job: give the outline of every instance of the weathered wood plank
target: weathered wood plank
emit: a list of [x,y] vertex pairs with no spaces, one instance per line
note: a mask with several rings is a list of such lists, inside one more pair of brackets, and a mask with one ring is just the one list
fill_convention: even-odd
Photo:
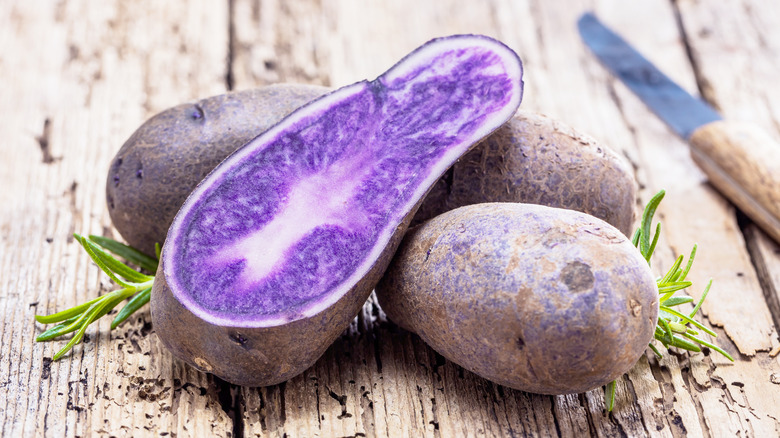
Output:
[[82,302],[112,287],[70,237],[71,232],[111,233],[103,193],[108,162],[124,140],[146,116],[178,102],[225,90],[228,7],[210,2],[166,3],[70,2],[3,1],[0,80],[4,83],[0,108],[3,119],[2,145],[4,160],[2,202],[11,212],[2,216],[3,239],[10,251],[4,251],[1,298],[5,309],[1,334],[5,348],[0,361],[0,378],[9,390],[1,392],[0,422],[3,436],[83,436],[95,433],[119,436],[158,435],[162,433],[231,435],[232,423],[220,406],[214,379],[174,364],[150,331],[148,312],[109,336],[107,320],[88,332],[89,340],[61,361],[52,363],[49,359],[64,343],[35,344],[34,338],[41,328],[33,320],[34,313],[51,313]]
[[[666,128],[657,123],[637,101],[620,87],[616,87],[616,95],[627,123],[633,126],[642,166],[649,171],[648,185],[656,188],[665,187],[670,191],[660,212],[667,223],[665,234],[671,250],[657,259],[661,266],[668,266],[672,259],[667,257],[685,250],[695,241],[699,242],[699,253],[691,279],[702,286],[708,278],[714,278],[714,286],[702,311],[711,324],[722,327],[729,339],[720,338],[719,342],[738,359],[739,366],[733,366],[717,356],[710,355],[706,360],[713,361],[709,375],[714,385],[706,389],[689,388],[699,409],[698,421],[689,409],[681,410],[679,393],[681,389],[675,382],[675,369],[670,366],[671,380],[676,393],[674,408],[681,416],[681,423],[689,432],[704,423],[713,435],[741,433],[751,435],[775,431],[778,425],[776,399],[780,391],[766,384],[766,378],[743,379],[750,383],[743,382],[739,375],[768,376],[777,369],[777,364],[767,360],[766,354],[777,335],[758,277],[745,248],[744,239],[731,206],[710,188],[696,168],[691,164],[684,144],[669,134]],[[649,56],[674,77],[683,77],[684,72],[678,68],[685,64],[672,60],[667,62],[664,57],[670,50],[649,33],[639,31],[635,43]],[[716,20],[707,20],[715,35],[728,35],[734,10]],[[640,24],[625,22],[615,25],[627,35]],[[758,403],[745,403],[732,397],[735,390]],[[695,63],[697,77],[707,74],[701,63]],[[721,56],[719,63],[738,66]],[[722,77],[722,69],[708,75]],[[690,292],[696,298],[700,293],[700,288]],[[734,76],[743,75],[743,71],[734,69]],[[690,362],[696,361],[698,357],[692,356]],[[687,13],[682,11],[683,23]],[[683,376],[688,372],[682,366]],[[711,11],[719,8],[702,8]]]
[[[731,0],[726,2],[514,1],[397,2],[241,0],[221,2],[93,2],[71,0],[63,2],[21,1],[0,3],[0,82],[0,106],[2,149],[0,238],[7,251],[0,251],[0,343],[0,433],[4,436],[233,436],[577,436],[776,435],[780,429],[780,371],[775,324],[780,318],[780,250],[760,232],[737,221],[732,207],[710,188],[688,156],[687,146],[673,135],[593,59],[580,42],[574,24],[581,11],[593,10],[690,91],[699,88],[729,117],[753,120],[777,135],[780,88],[772,82],[780,60],[780,20],[770,4],[756,0]],[[702,313],[721,335],[718,342],[739,359],[733,365],[716,355],[667,354],[661,362],[647,354],[618,384],[617,409],[607,415],[601,390],[556,397],[529,394],[492,384],[443,359],[414,335],[396,327],[371,300],[348,329],[313,368],[286,383],[266,388],[243,388],[230,385],[173,360],[155,336],[146,310],[109,335],[107,320],[88,331],[90,339],[61,362],[48,360],[63,343],[34,344],[40,326],[32,320],[34,313],[49,313],[81,302],[113,287],[69,237],[73,231],[112,234],[102,191],[109,160],[124,139],[150,114],[179,102],[220,93],[230,86],[238,89],[282,81],[339,86],[378,75],[407,52],[434,36],[475,31],[500,38],[523,56],[526,73],[524,107],[559,118],[622,152],[636,167],[643,202],[660,187],[669,191],[660,213],[665,226],[655,267],[659,272],[696,240],[701,246],[692,277],[700,285],[711,276],[716,281]],[[681,35],[676,13],[686,32]],[[688,59],[686,41],[695,63]]]
[[[766,2],[747,0],[722,2],[707,9],[694,2],[679,2],[681,21],[688,36],[691,54],[697,66],[698,80],[708,101],[712,102],[728,119],[752,122],[766,131],[776,140],[780,139],[780,110],[775,103],[780,96],[780,89],[774,85],[776,72],[780,64],[780,14]],[[744,414],[738,417],[740,427],[759,436],[777,434],[780,427],[780,388],[770,377],[776,375],[780,362],[777,357],[778,334],[777,325],[780,320],[780,307],[777,293],[780,288],[780,252],[777,245],[753,225],[741,224],[756,276],[763,289],[763,295],[775,326],[773,331],[767,335],[762,351],[774,347],[771,353],[759,352],[747,367],[720,367],[712,377],[719,379]],[[746,329],[764,333],[763,314],[756,321],[755,308],[723,309],[746,321]],[[741,296],[740,289],[732,289],[731,294]]]
[[[780,108],[775,104],[780,97],[780,90],[773,85],[777,69],[780,65],[778,50],[780,46],[780,14],[764,2],[746,0],[725,2],[713,8],[703,8],[696,3],[680,2],[682,21],[689,36],[691,54],[699,68],[698,80],[703,86],[705,97],[729,119],[754,123],[776,139],[780,139]],[[750,225],[744,225],[748,230],[745,238],[763,285],[776,325],[780,318],[780,307],[777,300],[777,292],[780,285],[780,258],[776,249],[778,244]],[[719,23],[722,28],[715,32],[711,23]]]

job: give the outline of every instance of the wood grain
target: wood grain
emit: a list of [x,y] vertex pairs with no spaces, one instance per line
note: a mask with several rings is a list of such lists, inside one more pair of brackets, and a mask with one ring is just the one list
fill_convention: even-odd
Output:
[[[780,135],[780,89],[775,78],[780,62],[780,14],[771,3],[758,0],[628,2],[613,0],[380,2],[289,0],[245,0],[157,2],[15,0],[0,2],[0,154],[0,201],[4,208],[0,218],[0,313],[0,436],[414,436],[776,436],[780,430],[780,362],[776,327],[780,320],[780,249],[715,190],[690,158],[689,149],[602,68],[580,42],[574,23],[581,12],[592,10],[689,91],[702,94],[729,119],[751,121],[778,139]],[[32,316],[66,308],[114,288],[69,236],[74,232],[113,235],[102,190],[109,162],[120,145],[145,118],[174,104],[219,93],[281,81],[340,86],[379,74],[426,39],[453,33],[481,33],[500,38],[523,57],[526,87],[523,108],[553,116],[613,147],[632,163],[641,186],[640,205],[662,187],[668,191],[659,213],[664,229],[653,267],[658,273],[699,242],[691,293],[697,299],[709,277],[715,280],[701,316],[719,335],[717,342],[738,359],[733,365],[713,352],[704,354],[670,353],[660,361],[648,354],[618,383],[616,411],[607,414],[602,391],[554,397],[523,393],[488,382],[444,359],[415,336],[391,323],[371,298],[350,327],[312,368],[284,384],[263,388],[239,388],[175,362],[159,343],[146,310],[111,333],[106,320],[87,331],[89,340],[57,363],[49,359],[64,342],[36,344],[33,338],[44,328]]]
[[0,363],[0,380],[8,390],[0,391],[2,436],[83,436],[93,434],[134,436],[168,434],[225,436],[232,433],[232,424],[220,406],[216,381],[173,363],[150,332],[147,313],[109,336],[107,320],[88,333],[88,341],[65,360],[51,363],[51,356],[63,343],[36,344],[33,339],[41,328],[32,320],[35,313],[50,313],[75,305],[112,287],[69,236],[72,232],[110,234],[103,189],[108,164],[116,149],[144,118],[179,101],[223,91],[228,42],[226,5],[216,9],[207,2],[185,4],[141,2],[131,7],[125,2],[66,2],[18,1],[3,3],[0,45],[2,68],[3,93],[0,110],[7,123],[3,123],[3,203],[10,207],[2,222],[5,247],[2,265],[2,341],[5,346]]

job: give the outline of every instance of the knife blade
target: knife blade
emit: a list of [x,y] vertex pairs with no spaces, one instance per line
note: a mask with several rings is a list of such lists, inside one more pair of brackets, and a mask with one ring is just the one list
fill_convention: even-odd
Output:
[[591,13],[585,13],[579,19],[577,25],[583,41],[605,67],[639,97],[670,129],[689,143],[693,160],[706,174],[711,184],[747,215],[771,237],[780,244],[780,145],[761,129],[750,123],[726,121],[707,103],[691,95],[658,69],[617,34],[605,26]]

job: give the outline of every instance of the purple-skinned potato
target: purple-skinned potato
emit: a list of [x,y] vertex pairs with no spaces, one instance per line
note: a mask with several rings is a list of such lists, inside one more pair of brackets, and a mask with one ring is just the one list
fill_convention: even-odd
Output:
[[481,376],[505,386],[534,393],[553,394],[579,393],[607,384],[629,370],[636,362],[653,339],[659,308],[659,300],[655,279],[644,258],[623,233],[602,220],[576,211],[529,204],[509,203],[468,205],[445,213],[409,230],[376,290],[380,305],[393,322],[419,335],[428,345],[448,359]]

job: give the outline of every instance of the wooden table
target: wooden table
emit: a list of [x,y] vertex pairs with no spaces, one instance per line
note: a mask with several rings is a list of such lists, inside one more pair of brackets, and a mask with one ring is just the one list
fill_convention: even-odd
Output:
[[[777,329],[780,318],[780,249],[714,190],[690,159],[687,147],[590,56],[578,37],[574,23],[581,12],[593,10],[687,89],[701,94],[728,118],[753,121],[780,139],[780,9],[770,0],[522,1],[446,1],[396,0],[389,2],[278,0],[169,1],[7,0],[0,3],[0,190],[2,250],[0,254],[0,432],[6,437],[31,436],[443,436],[777,436],[780,431],[780,367]],[[263,388],[238,388],[175,361],[157,339],[147,310],[111,333],[105,320],[88,330],[88,340],[59,362],[49,360],[64,342],[37,344],[33,338],[43,329],[32,317],[75,305],[112,288],[110,280],[98,271],[70,235],[74,232],[113,235],[103,190],[110,158],[134,129],[150,115],[183,101],[281,81],[339,86],[378,75],[409,51],[430,38],[454,33],[482,33],[499,38],[518,52],[526,64],[524,108],[545,113],[591,135],[623,154],[633,164],[641,189],[638,206],[663,187],[668,193],[659,213],[664,227],[654,266],[659,272],[698,241],[700,251],[691,278],[701,286],[690,292],[696,298],[709,276],[715,281],[703,311],[703,320],[720,334],[717,342],[737,359],[733,364],[716,354],[668,354],[660,362],[649,353],[617,384],[617,408],[608,415],[601,390],[556,397],[528,394],[495,385],[440,357],[414,335],[398,329],[371,300],[356,320],[313,368],[284,384]]]

